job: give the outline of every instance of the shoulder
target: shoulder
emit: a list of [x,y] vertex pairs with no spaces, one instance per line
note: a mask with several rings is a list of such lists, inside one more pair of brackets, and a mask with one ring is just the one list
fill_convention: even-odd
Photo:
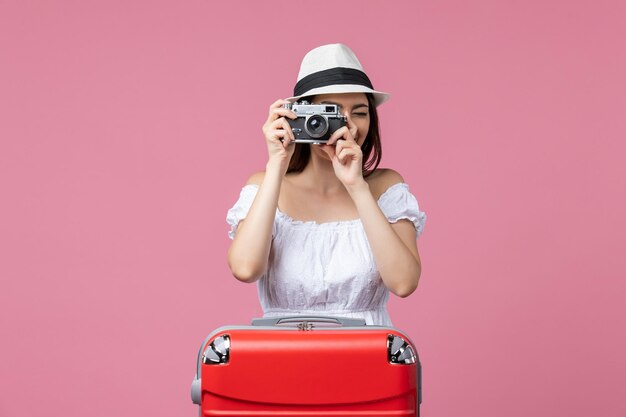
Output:
[[404,178],[396,171],[392,169],[384,168],[376,169],[372,174],[367,177],[367,181],[370,187],[370,189],[374,197],[377,199],[387,190],[392,186],[396,184],[404,182]]
[[252,185],[250,184],[259,185],[261,184],[263,180],[265,175],[265,171],[260,171],[255,173],[250,176],[246,183],[246,185]]

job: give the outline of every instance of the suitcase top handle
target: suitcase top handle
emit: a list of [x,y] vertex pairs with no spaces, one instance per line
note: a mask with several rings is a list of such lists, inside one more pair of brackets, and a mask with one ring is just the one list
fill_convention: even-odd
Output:
[[315,323],[336,324],[347,327],[362,326],[366,325],[365,319],[340,317],[324,316],[285,316],[281,317],[257,318],[252,320],[252,326],[276,326],[282,324],[288,324]]

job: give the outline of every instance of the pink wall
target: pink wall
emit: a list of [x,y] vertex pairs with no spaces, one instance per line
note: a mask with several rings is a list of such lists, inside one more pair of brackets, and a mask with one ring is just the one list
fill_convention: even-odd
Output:
[[348,43],[357,53],[377,88],[394,93],[391,101],[381,107],[385,165],[399,170],[430,217],[419,244],[424,270],[418,291],[412,297],[390,301],[392,320],[415,338],[424,366],[424,417],[626,416],[625,304],[626,110],[626,8],[622,0],[336,2],[316,8],[305,2],[248,2],[172,1],[40,2],[12,0],[0,4],[0,416],[196,416],[188,395],[199,343],[208,332],[223,324],[244,324],[260,314],[255,287],[231,278],[225,260],[228,243],[225,215],[250,172],[264,168],[265,152],[260,128],[270,102],[290,94],[304,52],[330,41]]

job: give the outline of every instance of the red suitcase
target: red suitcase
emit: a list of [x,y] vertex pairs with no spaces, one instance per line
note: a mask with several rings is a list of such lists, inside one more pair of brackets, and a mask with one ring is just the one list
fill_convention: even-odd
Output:
[[210,334],[201,346],[198,358],[196,376],[192,384],[192,401],[200,406],[200,416],[280,416],[285,417],[318,416],[330,417],[363,416],[418,416],[421,402],[421,366],[415,347],[404,333],[392,327],[366,325],[364,320],[333,317],[295,317],[254,319],[251,326],[233,326],[221,327]]

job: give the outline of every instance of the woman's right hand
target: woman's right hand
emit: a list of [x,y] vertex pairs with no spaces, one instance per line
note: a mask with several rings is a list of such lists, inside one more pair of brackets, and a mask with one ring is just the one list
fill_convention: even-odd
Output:
[[280,99],[276,101],[270,106],[268,119],[263,126],[262,130],[265,136],[269,155],[268,165],[277,165],[283,174],[287,171],[288,166],[295,149],[294,136],[286,117],[293,119],[297,118],[296,114],[292,111],[283,107],[284,104],[289,103],[289,101]]

